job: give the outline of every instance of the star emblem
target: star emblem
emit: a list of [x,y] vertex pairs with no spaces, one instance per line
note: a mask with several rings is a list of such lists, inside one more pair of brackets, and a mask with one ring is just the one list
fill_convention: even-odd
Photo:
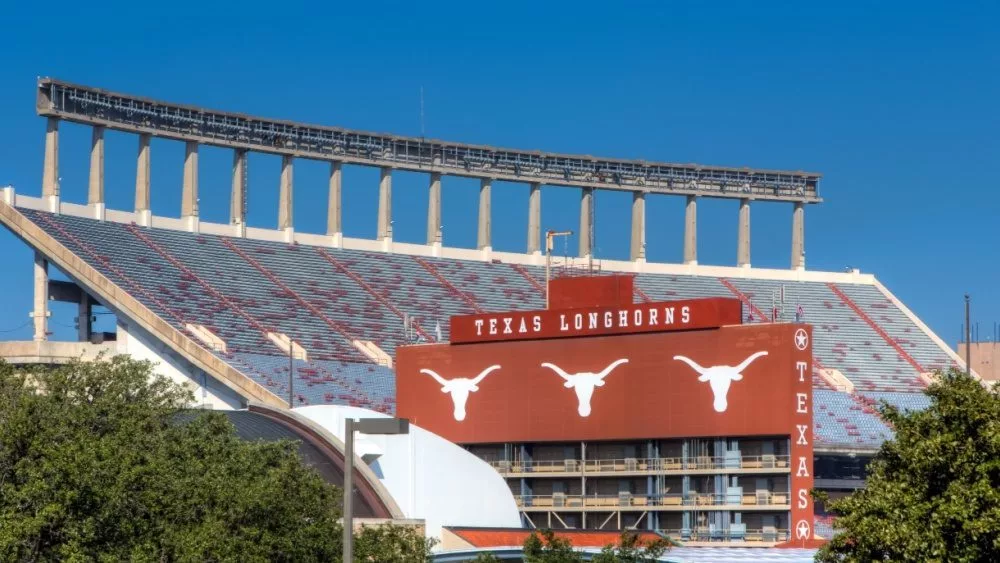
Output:
[[805,350],[807,347],[809,342],[809,338],[807,332],[803,329],[799,328],[795,333],[794,338],[794,342],[797,349],[801,351]]
[[811,536],[811,528],[808,522],[804,520],[800,520],[796,525],[796,539],[809,539]]

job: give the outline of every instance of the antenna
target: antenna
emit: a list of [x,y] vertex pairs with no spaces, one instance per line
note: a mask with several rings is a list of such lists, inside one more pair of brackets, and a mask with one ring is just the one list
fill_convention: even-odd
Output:
[[425,123],[424,100],[424,90],[421,84],[420,91],[420,122],[421,138],[425,138]]

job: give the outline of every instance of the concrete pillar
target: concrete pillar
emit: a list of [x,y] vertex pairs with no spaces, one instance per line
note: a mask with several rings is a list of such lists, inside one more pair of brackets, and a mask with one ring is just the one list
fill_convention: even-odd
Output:
[[485,178],[481,180],[479,206],[477,249],[491,248],[491,179]]
[[234,154],[232,172],[231,199],[230,212],[230,224],[240,227],[245,227],[246,221],[246,202],[247,172],[247,150],[243,149],[235,149]]
[[185,149],[181,210],[181,219],[189,221],[189,228],[194,226],[197,222],[199,213],[198,188],[198,144],[195,142],[186,142]]
[[686,204],[685,215],[684,248],[684,262],[687,264],[697,264],[697,196],[692,195],[688,195]]
[[379,193],[377,236],[378,240],[391,240],[392,236],[392,212],[391,208],[392,190],[392,169],[384,166],[381,170]]
[[738,247],[737,266],[750,266],[750,199],[741,199],[739,211],[738,234]]
[[48,262],[40,252],[36,252],[34,259],[34,309],[32,314],[34,327],[34,341],[43,341],[47,340],[47,325],[49,313],[48,306],[49,297],[48,292],[49,281],[48,276]]
[[43,171],[42,196],[50,211],[57,212],[60,192],[59,179],[59,119],[55,117],[48,117],[47,122],[47,127],[45,141],[45,149]]
[[630,256],[633,261],[645,259],[645,193],[637,191],[633,192],[631,236],[631,251]]
[[538,182],[530,184],[529,199],[529,209],[527,243],[527,251],[529,254],[536,253],[540,253],[542,249],[541,244],[541,186]]
[[586,257],[592,254],[590,234],[592,226],[591,221],[594,191],[593,188],[583,188],[581,195],[580,218],[580,226],[578,235],[579,243],[579,257]]
[[83,342],[89,342],[91,335],[91,329],[92,303],[87,293],[81,287],[81,294],[78,309],[78,341]]
[[88,204],[100,217],[97,218],[103,218],[103,208],[105,203],[104,188],[104,134],[105,128],[101,126],[95,126],[92,130],[92,144],[90,158],[88,193]]
[[792,269],[805,269],[804,232],[804,203],[800,202],[796,202],[793,209],[792,230],[792,248],[791,265]]
[[291,232],[293,228],[293,157],[286,155],[282,158],[281,174],[280,179],[279,204],[278,229]]
[[427,217],[427,245],[442,244],[441,219],[441,173],[431,173],[430,177],[428,206]]
[[339,244],[343,236],[342,211],[342,162],[335,161],[330,163],[328,191],[328,208],[327,235],[334,237],[335,242]]
[[150,144],[151,136],[148,134],[139,134],[139,140],[137,162],[136,186],[135,210],[137,217],[137,223],[146,226],[150,226],[150,185],[151,151]]

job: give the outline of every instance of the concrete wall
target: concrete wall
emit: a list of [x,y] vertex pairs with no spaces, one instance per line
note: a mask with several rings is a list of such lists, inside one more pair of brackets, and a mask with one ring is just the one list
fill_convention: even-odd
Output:
[[[973,342],[971,346],[970,355],[971,366],[974,372],[978,373],[983,380],[990,381],[996,381],[1000,380],[1000,368],[997,367],[1000,362],[1000,343],[996,342]],[[959,357],[964,361],[966,353],[966,343],[961,343],[956,347]]]
[[196,367],[153,337],[139,326],[119,318],[117,329],[117,353],[131,355],[134,359],[151,361],[156,365],[155,372],[187,387],[193,392],[195,404],[207,408],[228,410],[242,408],[244,401],[239,395],[215,379]]

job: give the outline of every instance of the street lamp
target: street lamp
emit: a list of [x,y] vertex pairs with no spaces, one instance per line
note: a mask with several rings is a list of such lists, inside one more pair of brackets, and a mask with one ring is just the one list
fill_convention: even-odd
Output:
[[409,433],[409,419],[389,418],[374,418],[360,419],[346,418],[345,423],[345,455],[343,526],[343,563],[353,563],[353,506],[354,433],[358,432],[370,435],[401,435]]

